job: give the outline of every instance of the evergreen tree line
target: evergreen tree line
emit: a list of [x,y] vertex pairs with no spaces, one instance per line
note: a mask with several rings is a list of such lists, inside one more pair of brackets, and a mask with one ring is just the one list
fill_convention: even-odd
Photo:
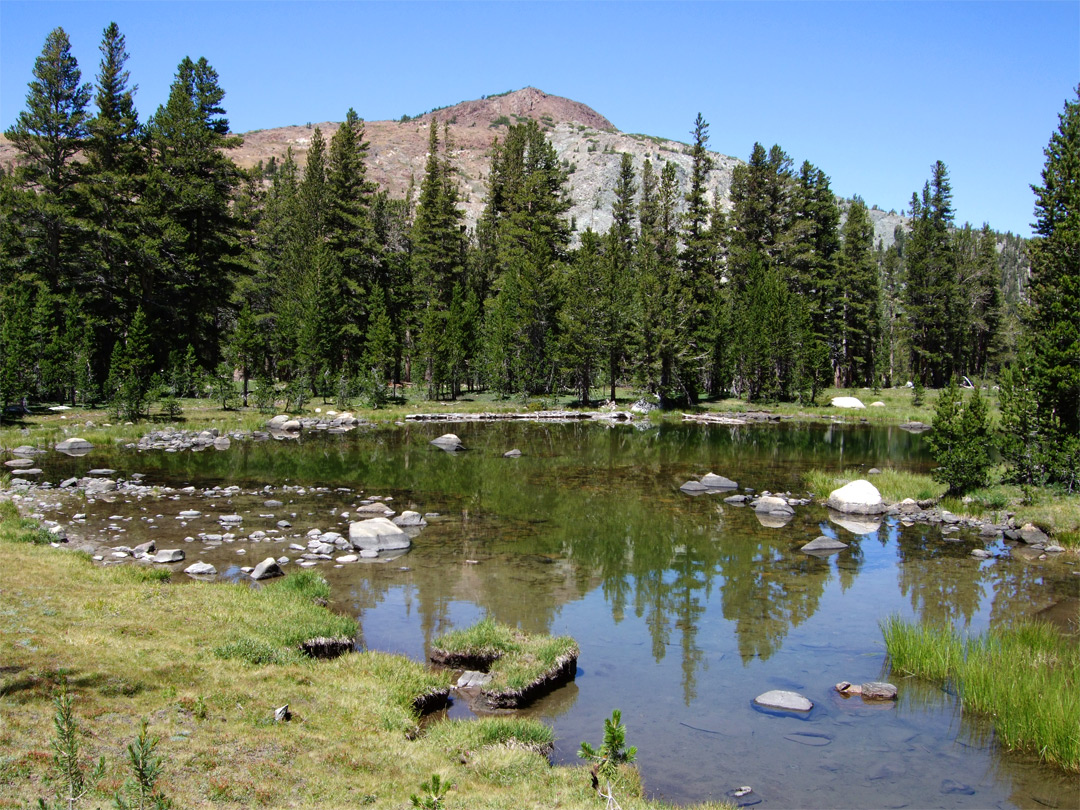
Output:
[[910,379],[940,387],[956,375],[990,376],[1024,346],[1026,298],[1037,297],[1039,278],[1022,290],[1025,241],[954,224],[947,168],[938,161],[921,193],[911,198],[911,226],[887,249],[875,244],[869,210],[860,198],[841,209],[824,172],[806,161],[798,169],[781,147],[755,145],[748,162],[735,169],[728,201],[709,189],[708,125],[699,114],[693,126],[689,191],[680,194],[674,165],[622,156],[609,231],[572,236],[567,170],[535,121],[512,125],[492,147],[486,206],[474,232],[465,230],[448,128],[431,125],[425,175],[404,199],[392,199],[366,177],[364,123],[352,109],[328,142],[316,127],[303,169],[292,156],[245,173],[227,155],[241,140],[230,134],[217,74],[205,59],[181,61],[167,101],[143,124],[135,109],[123,36],[113,23],[104,32],[97,82],[84,85],[65,32],[55,29],[36,62],[24,112],[6,134],[22,157],[17,170],[0,178],[0,400],[105,401],[135,416],[162,390],[175,397],[213,390],[227,404],[234,374],[242,376],[245,405],[252,379],[257,400],[271,404],[284,385],[295,405],[313,396],[380,401],[390,384],[411,384],[437,399],[482,389],[527,399],[573,390],[586,403],[601,385],[614,398],[616,385],[631,385],[669,405],[730,394],[754,401],[812,399],[827,385],[884,387]]

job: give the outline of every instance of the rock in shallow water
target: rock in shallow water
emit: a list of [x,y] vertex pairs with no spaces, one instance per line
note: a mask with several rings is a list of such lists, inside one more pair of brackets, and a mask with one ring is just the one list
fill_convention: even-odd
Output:
[[785,711],[808,712],[813,708],[813,704],[810,700],[795,692],[784,690],[772,690],[755,697],[754,703],[763,707]]
[[865,479],[861,479],[852,482],[830,493],[827,503],[828,507],[837,511],[850,514],[880,514],[885,512],[887,508],[882,499],[880,493],[874,485]]
[[805,553],[829,553],[839,551],[848,547],[847,544],[833,538],[825,536],[819,536],[819,537],[803,546],[799,549]]
[[283,575],[282,571],[276,560],[272,557],[268,557],[261,562],[251,571],[250,575],[252,579],[259,580],[271,578]]
[[203,562],[197,562],[185,569],[184,573],[193,576],[208,576],[217,574],[216,568],[211,564]]

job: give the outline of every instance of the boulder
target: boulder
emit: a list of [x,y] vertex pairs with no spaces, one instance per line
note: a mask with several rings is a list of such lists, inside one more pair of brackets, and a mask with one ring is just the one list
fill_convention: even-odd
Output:
[[169,563],[178,562],[184,560],[186,555],[184,551],[179,549],[165,549],[157,552],[151,560],[155,563]]
[[831,398],[830,406],[843,409],[864,409],[865,405],[856,397],[842,396]]
[[93,445],[88,441],[82,438],[74,437],[62,441],[54,447],[58,451],[73,456],[79,456],[84,455],[93,449]]
[[288,420],[281,425],[280,430],[284,432],[299,432],[302,426],[300,420]]
[[135,546],[132,550],[133,556],[139,557],[145,555],[151,555],[155,554],[157,550],[155,541],[152,540]]
[[272,429],[281,430],[283,425],[291,420],[291,416],[284,415],[278,415],[269,420],[268,427]]
[[723,499],[725,503],[742,506],[749,500],[748,496],[739,494],[741,495],[733,495]]
[[459,437],[451,433],[440,436],[429,443],[448,452],[455,452],[465,449]]
[[813,708],[813,704],[810,700],[795,692],[783,690],[772,690],[755,697],[754,703],[763,707],[785,711],[808,712]]
[[183,571],[190,576],[208,576],[217,574],[216,568],[211,564],[203,562],[198,562],[191,565]]
[[830,493],[826,505],[830,508],[842,513],[851,514],[874,515],[883,514],[887,509],[877,488],[871,483],[864,479],[858,479]]
[[400,527],[423,527],[428,524],[418,512],[406,510],[391,520],[394,524]]
[[634,413],[647,414],[659,408],[658,404],[642,398],[633,403],[629,409]]
[[825,554],[837,552],[848,547],[846,544],[836,539],[828,537],[823,535],[799,548],[802,552],[812,554]]
[[251,579],[259,580],[271,578],[284,575],[277,561],[272,557],[268,557],[254,567],[250,574]]
[[350,523],[349,536],[354,548],[363,552],[376,552],[407,549],[411,546],[411,539],[402,529],[386,518],[374,518]]
[[984,549],[980,548],[976,548],[970,552],[970,556],[971,556],[977,559],[986,559],[990,558],[991,554]]
[[701,483],[709,489],[734,489],[738,487],[737,482],[722,476],[710,472],[701,478]]
[[875,401],[870,404],[870,407],[885,407],[885,403],[881,401]]
[[503,458],[516,458],[521,457],[522,454],[520,450],[515,448],[508,451],[503,454]]
[[1040,529],[1033,524],[1027,523],[1022,526],[1018,531],[1018,535],[1020,540],[1029,545],[1046,545],[1049,541],[1049,537]]

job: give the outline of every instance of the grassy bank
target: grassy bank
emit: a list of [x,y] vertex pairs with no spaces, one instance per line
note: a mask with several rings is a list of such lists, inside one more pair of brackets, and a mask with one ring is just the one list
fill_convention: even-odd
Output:
[[[170,425],[187,429],[217,428],[223,431],[262,428],[270,416],[253,408],[222,410],[219,401],[204,399],[181,399],[179,403],[183,414],[177,419],[167,419],[155,402],[148,417],[132,425],[126,425],[107,409],[78,407],[63,411],[54,411],[44,405],[33,408],[32,413],[19,416],[6,415],[0,426],[0,448],[10,448],[23,444],[52,443],[78,431],[87,432],[86,423],[90,421],[101,440],[135,441],[152,427]],[[839,418],[848,421],[866,421],[873,424],[898,424],[909,421],[931,422],[935,392],[928,392],[920,408],[913,405],[910,389],[899,388],[880,391],[829,389],[819,395],[816,407],[795,403],[748,403],[739,399],[705,400],[691,410],[702,412],[742,413],[763,410],[798,419],[814,420]],[[568,394],[523,399],[519,397],[507,399],[490,392],[466,393],[455,401],[426,399],[423,388],[409,386],[397,389],[397,394],[378,409],[367,408],[357,401],[345,409],[317,398],[307,403],[299,414],[313,416],[331,410],[347,410],[360,418],[374,422],[399,422],[410,412],[440,413],[517,412],[546,409],[572,409],[581,407],[575,397]],[[857,396],[867,405],[880,400],[885,406],[852,411],[833,408],[827,405],[833,396]],[[618,388],[616,402],[620,408],[629,408],[642,394],[629,388]],[[594,388],[592,409],[606,401],[609,390]],[[298,413],[281,400],[277,404],[277,412]],[[683,409],[675,409],[671,414],[678,415]]]
[[[453,783],[443,806],[451,808],[599,807],[585,768],[550,767],[542,752],[550,746],[552,731],[535,721],[497,717],[466,723],[421,724],[414,710],[415,698],[446,685],[449,676],[402,657],[367,650],[328,661],[307,660],[294,647],[304,637],[354,635],[356,622],[320,607],[313,599],[325,587],[311,574],[258,588],[232,584],[171,583],[156,569],[130,565],[102,568],[82,554],[50,548],[34,524],[16,517],[9,503],[0,509],[0,547],[4,559],[0,598],[0,807],[24,807],[54,796],[55,785],[46,781],[51,769],[55,691],[65,677],[71,691],[84,761],[105,758],[106,770],[79,806],[105,806],[127,777],[127,747],[135,739],[141,718],[147,718],[165,765],[158,787],[179,807],[402,808],[434,773]],[[619,796],[623,808],[659,807],[634,796]],[[288,703],[292,721],[274,723],[274,709]]]
[[1071,772],[1080,772],[1080,648],[1076,638],[1064,636],[1046,624],[1029,624],[991,632],[979,638],[964,640],[953,629],[912,625],[894,617],[884,621],[882,628],[892,672],[952,683],[966,710],[989,716],[1001,743],[1007,748],[1028,752]]

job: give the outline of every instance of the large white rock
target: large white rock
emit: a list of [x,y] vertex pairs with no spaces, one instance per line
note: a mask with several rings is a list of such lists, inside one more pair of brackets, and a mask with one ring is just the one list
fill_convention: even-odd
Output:
[[887,508],[881,497],[880,493],[874,485],[865,479],[858,479],[830,493],[826,506],[839,512],[851,514],[883,514]]
[[451,433],[447,433],[429,442],[429,443],[449,452],[453,452],[465,449],[459,437]]
[[832,407],[847,409],[863,409],[866,407],[858,398],[854,397],[841,396],[832,398],[830,403]]
[[411,544],[410,536],[387,518],[374,518],[350,523],[349,536],[354,548],[363,551],[378,552],[410,548]]
[[55,450],[69,455],[78,456],[84,455],[90,451],[93,447],[91,443],[83,438],[73,437],[62,441],[55,446]]
[[290,415],[280,414],[269,420],[268,425],[271,429],[275,429],[280,430],[285,423],[291,421]]

